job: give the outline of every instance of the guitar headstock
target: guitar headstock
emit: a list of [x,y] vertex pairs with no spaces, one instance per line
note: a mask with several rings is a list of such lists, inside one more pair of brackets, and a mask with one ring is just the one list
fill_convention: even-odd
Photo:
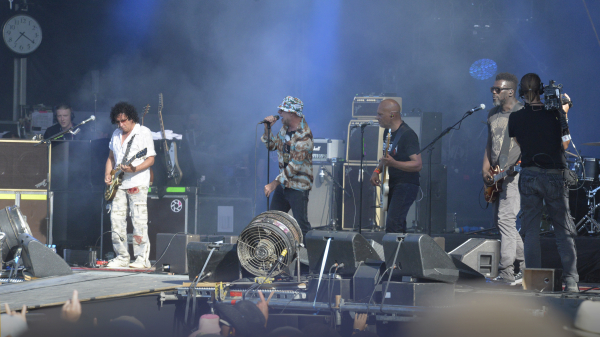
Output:
[[391,136],[392,130],[390,129],[388,129],[388,132],[386,138],[386,142],[384,150],[384,153],[387,153],[389,151],[389,147],[391,140]]
[[158,108],[159,112],[162,112],[163,106],[164,108],[163,98],[163,94],[161,93],[159,93],[159,99]]
[[147,152],[147,148],[144,149],[138,152],[135,156],[136,159],[146,156]]
[[144,109],[144,111],[142,115],[142,124],[141,122],[142,126],[144,124],[143,120],[144,122],[144,117],[147,113],[148,114],[150,107],[150,106],[151,105],[147,104]]

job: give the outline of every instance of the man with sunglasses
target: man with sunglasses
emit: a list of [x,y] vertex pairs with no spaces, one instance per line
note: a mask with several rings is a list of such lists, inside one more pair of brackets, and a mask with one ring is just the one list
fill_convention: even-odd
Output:
[[[150,168],[154,163],[155,150],[154,143],[150,129],[139,124],[139,118],[134,106],[125,102],[119,102],[111,110],[110,114],[111,122],[119,127],[113,133],[109,146],[110,150],[105,169],[105,184],[111,184],[111,170],[120,166],[124,173],[121,184],[112,201],[111,213],[112,237],[113,248],[117,256],[106,265],[110,268],[134,268],[138,269],[150,267],[149,257],[150,245],[148,234],[147,196],[150,180]],[[127,243],[127,214],[130,214],[133,226],[133,250],[136,260],[130,264],[130,256]],[[145,148],[147,152],[144,157],[133,160],[128,166],[124,164]]]
[[[520,148],[516,141],[508,136],[508,122],[510,114],[523,108],[522,104],[516,99],[518,80],[515,75],[508,73],[499,73],[496,77],[494,84],[491,88],[494,108],[490,109],[487,120],[488,130],[488,135],[483,162],[482,173],[484,182],[487,186],[493,183],[492,168],[499,168],[501,172],[507,170],[512,171],[512,167],[518,162],[521,154]],[[524,267],[524,252],[522,239],[516,228],[516,218],[520,208],[520,196],[518,188],[518,173],[514,172],[498,182],[501,191],[493,203],[493,220],[501,235],[501,254],[497,277],[493,280],[507,283],[516,284],[522,282],[522,271]],[[519,274],[514,275],[514,264],[516,260],[520,263]]]

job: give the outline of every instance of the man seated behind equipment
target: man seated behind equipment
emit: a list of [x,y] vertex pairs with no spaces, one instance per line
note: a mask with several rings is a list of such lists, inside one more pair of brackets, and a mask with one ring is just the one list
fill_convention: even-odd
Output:
[[[47,139],[59,133],[67,130],[73,127],[74,114],[71,107],[66,104],[62,104],[57,106],[53,109],[54,119],[58,122],[45,130],[44,139]],[[57,140],[85,140],[90,139],[88,132],[85,131],[83,125],[75,136],[71,133],[67,133],[58,138]]]

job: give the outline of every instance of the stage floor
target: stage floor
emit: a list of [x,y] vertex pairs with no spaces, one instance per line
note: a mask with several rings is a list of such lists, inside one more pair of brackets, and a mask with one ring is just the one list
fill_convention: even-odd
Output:
[[77,290],[81,303],[96,300],[147,295],[176,289],[189,280],[187,275],[169,275],[144,272],[127,272],[115,270],[85,270],[83,271],[76,271],[71,275],[52,277],[27,281],[20,283],[7,283],[0,285],[0,303],[1,313],[5,312],[4,303],[8,303],[12,310],[19,309],[25,304],[30,310],[34,309],[61,305],[72,296],[73,290]]

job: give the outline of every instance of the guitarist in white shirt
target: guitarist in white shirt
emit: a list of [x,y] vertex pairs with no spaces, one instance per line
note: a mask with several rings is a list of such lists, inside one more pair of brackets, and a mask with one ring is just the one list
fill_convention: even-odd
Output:
[[[512,166],[516,164],[520,157],[521,151],[519,146],[514,139],[508,138],[508,120],[512,112],[522,109],[523,105],[516,99],[518,80],[515,75],[508,73],[499,73],[491,90],[494,108],[490,109],[487,120],[488,128],[488,136],[483,161],[482,172],[484,183],[488,185],[494,181],[491,169],[498,167],[500,171],[507,170]],[[514,284],[522,282],[522,271],[525,266],[524,259],[524,250],[522,238],[516,228],[516,218],[520,208],[520,196],[518,188],[518,173],[515,173],[498,182],[500,192],[492,203],[493,207],[493,217],[494,225],[498,227],[501,237],[501,256],[498,270],[499,275],[493,280],[508,283]],[[517,260],[521,266],[519,274],[514,274],[514,264]]]
[[[412,204],[416,199],[419,188],[419,172],[422,167],[421,155],[417,154],[420,150],[418,136],[401,118],[401,106],[394,99],[386,99],[379,104],[377,112],[377,119],[381,128],[392,130],[390,149],[384,149],[388,152],[380,159],[379,164],[373,173],[370,180],[371,184],[376,186],[381,184],[380,174],[383,170],[384,165],[389,169],[389,183],[388,212],[386,222],[386,233],[402,233],[406,231],[406,217]],[[388,130],[384,134],[384,142],[387,137]]]
[[[112,237],[113,247],[117,256],[106,265],[110,268],[128,267],[135,268],[150,268],[149,258],[150,244],[148,236],[147,194],[150,181],[150,174],[149,169],[154,163],[155,152],[153,139],[149,129],[139,124],[139,118],[134,106],[125,102],[121,102],[112,107],[110,116],[112,124],[116,124],[118,128],[114,131],[109,145],[110,150],[105,169],[105,183],[110,185],[112,178],[110,172],[119,165],[124,173],[122,183],[113,199],[111,211]],[[126,217],[128,213],[128,205],[131,212],[133,227],[133,246],[135,261],[131,264],[127,243],[127,226]],[[148,150],[146,156],[135,160],[128,166],[120,164],[144,149]]]

